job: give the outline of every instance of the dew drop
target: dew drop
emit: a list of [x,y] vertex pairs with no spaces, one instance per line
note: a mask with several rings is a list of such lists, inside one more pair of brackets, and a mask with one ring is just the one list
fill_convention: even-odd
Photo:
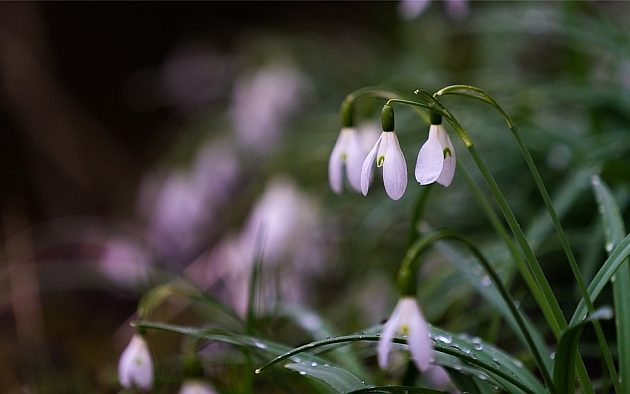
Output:
[[266,349],[267,347],[267,345],[263,343],[256,341],[254,343],[257,348],[262,349]]
[[513,363],[519,368],[523,368],[524,365],[523,364],[520,360],[516,359],[513,359]]
[[315,362],[311,362],[311,367],[315,367],[319,365]]
[[262,373],[261,372],[260,368],[257,369],[253,372],[258,375],[258,374]]
[[605,246],[606,253],[607,252],[611,252],[613,250],[614,246],[614,242],[607,242]]
[[479,342],[480,343],[473,343],[473,347],[474,349],[479,351],[483,350],[483,344]]
[[299,371],[299,374],[302,375],[306,375],[306,372],[304,371]]
[[485,287],[489,286],[492,282],[488,275],[484,275],[481,282],[484,287]]
[[435,339],[446,344],[451,344],[452,342],[452,338],[449,336],[441,335],[437,335]]

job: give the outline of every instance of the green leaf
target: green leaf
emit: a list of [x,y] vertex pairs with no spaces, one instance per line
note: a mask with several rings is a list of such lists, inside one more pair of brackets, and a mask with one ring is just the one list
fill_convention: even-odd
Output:
[[324,383],[339,393],[347,393],[371,387],[358,377],[343,369],[326,363],[320,364],[316,362],[306,363],[291,363],[284,366],[287,368],[295,371],[302,375],[314,378]]
[[[528,346],[527,342],[523,336],[516,320],[510,311],[508,305],[500,294],[495,284],[491,281],[472,256],[466,256],[457,249],[445,242],[441,242],[437,244],[438,249],[447,256],[449,260],[455,265],[462,275],[472,287],[476,289],[478,293],[500,313],[524,345]],[[552,363],[547,347],[542,336],[538,330],[524,314],[522,314],[532,338],[543,358],[546,367],[550,372]]]
[[[466,335],[458,336],[432,326],[431,331],[431,337],[433,341],[434,350],[460,359],[460,365],[472,366],[477,370],[476,374],[480,376],[496,378],[498,384],[507,390],[513,386],[527,393],[540,393],[546,390],[537,379],[524,367],[522,363],[494,346],[485,343],[477,338],[472,338]],[[383,326],[379,326],[370,329],[361,334],[342,336],[314,342],[296,348],[277,357],[261,367],[260,371],[286,359],[293,357],[298,354],[324,347],[331,349],[353,342],[366,341],[380,341],[379,333]],[[393,342],[402,344],[406,344],[406,337],[395,337]],[[440,359],[436,357],[436,362],[440,364]],[[502,384],[506,381],[510,386]]]
[[[588,291],[592,301],[594,302],[608,282],[609,282],[620,266],[626,261],[628,256],[630,253],[630,235],[628,235],[614,248],[609,256],[595,276],[588,287]],[[586,317],[587,309],[584,300],[581,299],[572,317],[570,324],[573,325],[582,320]]]
[[612,318],[612,309],[608,307],[604,307],[597,310],[586,319],[571,326],[563,332],[557,350],[554,365],[554,369],[553,374],[555,386],[559,394],[570,394],[575,392],[575,365],[580,337],[585,324],[590,323],[596,320]]
[[[291,351],[290,347],[267,340],[246,335],[234,334],[192,327],[186,327],[164,323],[143,321],[134,323],[138,326],[149,329],[156,329],[207,340],[225,343],[246,348],[276,357],[286,354]],[[331,363],[325,359],[311,354],[301,354],[284,357],[292,361],[290,369],[296,370],[319,380],[325,376],[327,380],[325,383],[332,387],[350,388],[354,390],[361,388],[372,387],[365,380]],[[318,366],[327,366],[322,368],[315,368]],[[343,393],[348,391],[337,391]],[[333,382],[334,386],[329,383]]]
[[[618,346],[618,359],[620,375],[620,383],[622,392],[630,392],[630,349],[628,345],[630,341],[630,268],[629,264],[623,264],[612,278],[613,282],[613,289],[614,305],[616,313],[617,342]],[[610,252],[625,236],[626,232],[619,208],[611,192],[598,176],[593,176],[592,185],[603,221],[606,244],[606,250]]]
[[353,392],[350,394],[443,394],[447,392],[425,388],[412,386],[396,386],[392,385],[390,386],[379,386],[362,389]]

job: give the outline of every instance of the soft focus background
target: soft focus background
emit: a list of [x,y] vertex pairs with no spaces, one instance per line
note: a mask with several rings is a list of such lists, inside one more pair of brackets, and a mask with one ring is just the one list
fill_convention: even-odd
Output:
[[[483,87],[506,108],[520,127],[562,216],[587,280],[606,254],[589,183],[592,174],[601,174],[624,205],[630,195],[630,69],[629,2],[475,2],[452,0],[444,2],[131,3],[0,3],[0,155],[1,181],[0,330],[0,388],[9,393],[54,393],[119,392],[116,369],[119,354],[133,333],[129,326],[143,292],[181,276],[243,314],[247,306],[252,256],[262,254],[261,281],[256,297],[262,335],[294,346],[308,341],[311,326],[323,319],[339,333],[350,333],[386,320],[397,298],[392,279],[406,250],[410,211],[420,188],[411,176],[406,195],[397,203],[387,198],[378,174],[367,198],[347,190],[339,197],[328,188],[327,161],[340,128],[338,108],[345,95],[360,87],[379,85],[410,94],[419,87],[431,91],[459,82]],[[568,315],[579,299],[570,272],[542,211],[542,204],[515,144],[500,117],[481,104],[448,97],[443,99],[472,135],[531,239]],[[432,253],[424,262],[420,299],[429,322],[451,330],[482,336],[518,355],[520,348],[463,276],[452,249]],[[459,172],[451,187],[434,189],[426,218],[426,227],[450,227],[477,240],[502,272],[509,272],[508,256],[475,203]],[[221,345],[204,349],[207,376],[221,392],[248,392],[236,366],[243,362],[236,351]],[[161,333],[150,340],[158,366],[158,392],[174,392],[182,380],[178,360],[181,338]],[[428,127],[411,109],[396,107],[397,131],[410,169]],[[176,298],[154,312],[154,319],[195,324],[216,324],[216,317],[190,312],[187,304]],[[366,151],[377,137],[381,100],[361,100],[357,113]],[[305,381],[276,372],[256,377],[256,392],[299,392]],[[527,312],[532,300],[517,277],[512,292]],[[461,142],[455,141],[458,159],[477,177]],[[294,310],[314,312],[302,315],[303,327],[288,317]],[[584,354],[597,356],[587,329]],[[365,365],[374,368],[373,351],[363,347]],[[588,367],[597,377],[601,362],[586,357]],[[614,334],[613,322],[603,328]]]

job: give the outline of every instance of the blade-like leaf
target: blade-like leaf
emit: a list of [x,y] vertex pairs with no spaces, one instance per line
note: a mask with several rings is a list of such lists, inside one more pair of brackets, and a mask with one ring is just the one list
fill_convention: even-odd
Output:
[[395,386],[380,386],[367,388],[354,391],[350,394],[443,394],[447,392],[425,388],[410,386]]
[[[247,348],[276,357],[283,355],[291,351],[291,348],[271,341],[246,335],[231,334],[192,327],[188,327],[156,322],[137,322],[136,326],[151,329],[156,329],[212,341],[220,342]],[[331,363],[325,359],[314,355],[306,354],[294,355],[286,358],[290,359],[292,363],[290,368],[311,376],[319,380],[325,375],[329,381],[334,380],[334,386],[339,387],[351,388],[350,391],[362,388],[372,387],[371,385],[355,375]],[[327,366],[321,369],[315,369],[316,366]],[[343,393],[348,391],[337,391]],[[328,385],[334,388],[331,384]]]
[[[594,302],[605,286],[610,280],[617,270],[627,259],[630,254],[630,235],[628,235],[614,248],[609,256],[595,276],[588,287],[588,291],[592,301]],[[579,303],[575,311],[571,320],[570,325],[574,325],[586,317],[587,309],[583,298]]]
[[327,363],[319,364],[315,362],[307,363],[290,363],[284,366],[301,374],[302,375],[314,378],[324,383],[339,393],[346,393],[353,392],[372,387],[351,373],[341,368],[331,365]]
[[[456,357],[466,364],[476,367],[479,374],[483,373],[485,377],[496,377],[498,384],[507,389],[501,382],[505,381],[526,393],[540,393],[546,390],[537,379],[524,367],[522,363],[495,347],[485,343],[479,339],[466,336],[457,336],[432,326],[431,335],[435,351]],[[322,347],[330,349],[349,343],[363,341],[380,341],[379,331],[383,328],[379,326],[366,331],[362,334],[343,336],[310,343],[294,349],[278,357],[259,368],[259,372],[272,365],[299,354]],[[406,337],[395,337],[393,341],[397,343],[406,344]],[[435,359],[439,363],[440,359]]]
[[608,307],[604,307],[597,310],[586,319],[571,326],[563,332],[559,342],[554,363],[554,369],[553,374],[555,386],[559,394],[570,394],[575,392],[575,365],[580,336],[585,325],[595,320],[608,319],[612,318],[612,309]]
[[[630,392],[630,349],[628,345],[630,341],[630,268],[629,264],[623,264],[614,276],[613,289],[614,304],[616,315],[619,372],[620,384],[623,392]],[[592,185],[603,221],[606,241],[606,250],[611,251],[622,240],[626,233],[619,208],[611,192],[598,176],[593,176]]]

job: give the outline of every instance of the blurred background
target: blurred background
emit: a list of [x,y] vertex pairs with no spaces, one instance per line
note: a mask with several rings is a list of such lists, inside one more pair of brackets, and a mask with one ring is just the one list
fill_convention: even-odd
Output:
[[[263,263],[257,301],[262,335],[294,346],[312,339],[312,332],[286,317],[292,306],[330,323],[338,333],[349,333],[384,321],[398,298],[392,280],[406,250],[411,208],[421,189],[411,176],[405,197],[396,202],[387,199],[378,173],[367,198],[346,187],[342,196],[333,195],[327,180],[327,161],[340,129],[338,109],[346,94],[365,86],[385,86],[411,96],[417,87],[431,92],[454,83],[477,84],[495,97],[515,119],[555,200],[588,280],[607,253],[589,185],[591,175],[601,174],[625,207],[629,196],[630,44],[627,23],[630,7],[626,2],[482,2],[446,1],[335,2],[85,3],[0,3],[0,155],[1,181],[0,354],[0,386],[5,393],[46,393],[119,392],[116,373],[118,356],[133,334],[129,326],[143,293],[155,286],[182,277],[243,315],[247,307],[253,256],[259,252]],[[469,130],[533,242],[568,316],[579,299],[570,274],[519,150],[499,116],[479,103],[448,97],[443,100]],[[464,264],[451,264],[456,252],[443,250],[426,257],[419,298],[430,323],[452,330],[481,336],[518,355],[520,347],[475,292]],[[425,220],[427,227],[450,227],[477,240],[505,276],[512,277],[512,264],[458,171],[450,188],[434,187]],[[221,392],[247,392],[233,367],[243,361],[229,349],[218,347],[206,351],[209,378]],[[179,338],[163,334],[152,343],[160,372],[156,392],[174,392],[182,378],[177,361]],[[429,125],[408,108],[396,107],[397,132],[411,170]],[[366,154],[378,136],[381,100],[365,99],[358,102],[357,121]],[[182,303],[155,311],[155,320],[214,325],[213,318],[186,312]],[[535,320],[541,318],[518,277],[512,284],[513,293]],[[479,178],[460,141],[454,141],[459,160],[475,180]],[[284,392],[271,378],[259,377],[258,392]],[[587,358],[597,377],[600,363]],[[373,353],[367,353],[365,363],[374,367]]]

